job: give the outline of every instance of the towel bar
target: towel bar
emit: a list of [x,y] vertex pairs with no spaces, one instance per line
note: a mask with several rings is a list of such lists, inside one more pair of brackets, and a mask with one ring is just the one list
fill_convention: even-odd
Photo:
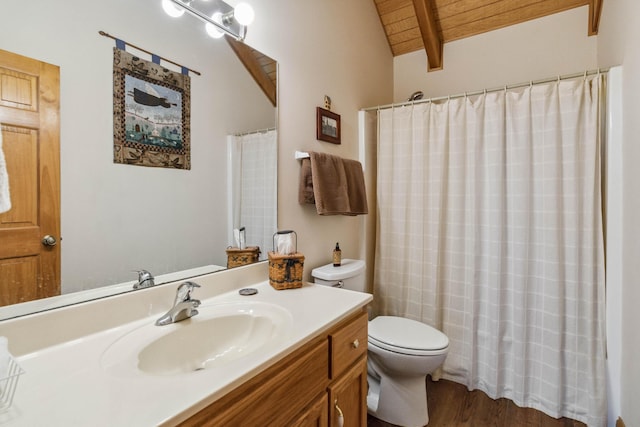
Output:
[[309,152],[295,151],[295,159],[298,160],[306,158],[310,158]]

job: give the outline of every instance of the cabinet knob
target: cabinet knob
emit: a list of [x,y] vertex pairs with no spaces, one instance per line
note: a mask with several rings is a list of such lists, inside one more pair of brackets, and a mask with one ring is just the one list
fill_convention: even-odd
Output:
[[359,347],[359,341],[360,340],[356,339],[352,342],[352,346],[355,350],[356,349]]

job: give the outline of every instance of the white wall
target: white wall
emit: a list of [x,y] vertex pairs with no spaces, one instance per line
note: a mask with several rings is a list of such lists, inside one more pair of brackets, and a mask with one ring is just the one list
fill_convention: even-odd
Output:
[[[344,259],[362,257],[362,229],[365,217],[319,216],[312,205],[300,206],[297,200],[299,164],[293,157],[296,150],[322,151],[352,159],[358,159],[358,110],[363,107],[392,102],[392,56],[372,0],[333,0],[313,1],[285,0],[252,0],[258,18],[247,37],[247,42],[279,61],[280,80],[278,186],[278,222],[281,229],[297,230],[299,250],[305,255],[304,275],[309,281],[312,268],[331,262],[331,256],[335,243],[339,240]],[[336,145],[315,140],[315,112],[317,106],[323,106],[325,93],[333,100],[332,110],[342,116],[342,145]],[[370,210],[376,209],[370,204]]]
[[426,55],[424,51],[407,54],[394,58],[394,102],[406,101],[410,94],[419,90],[423,91],[426,97],[437,97],[493,88],[592,69],[597,66],[597,37],[587,37],[588,7],[585,6],[513,26],[444,44],[444,68],[440,71],[426,72]]
[[616,1],[605,1],[598,39],[598,59],[600,67],[622,64],[623,115],[622,120],[622,197],[621,216],[623,229],[621,247],[622,252],[621,319],[622,330],[620,340],[622,345],[620,370],[622,379],[620,390],[621,400],[621,414],[627,426],[640,426],[640,407],[638,403],[637,390],[640,379],[640,334],[637,326],[640,322],[640,313],[637,307],[640,300],[640,287],[638,283],[640,275],[640,265],[638,261],[640,254],[640,196],[637,183],[640,178],[638,165],[640,161],[640,146],[637,141],[640,130],[640,52],[636,44],[640,37],[640,26],[637,21],[640,14],[640,3],[634,0],[620,0]]

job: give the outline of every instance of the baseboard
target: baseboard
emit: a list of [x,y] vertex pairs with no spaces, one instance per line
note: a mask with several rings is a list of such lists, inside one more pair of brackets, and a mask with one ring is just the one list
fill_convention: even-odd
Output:
[[616,422],[616,427],[626,427],[624,422],[621,417],[619,417]]

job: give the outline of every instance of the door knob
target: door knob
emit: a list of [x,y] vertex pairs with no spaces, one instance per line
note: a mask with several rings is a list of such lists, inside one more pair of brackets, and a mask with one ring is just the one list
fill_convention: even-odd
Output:
[[45,235],[42,240],[42,244],[46,246],[50,246],[51,247],[56,245],[57,243],[57,239],[54,237],[50,235]]

